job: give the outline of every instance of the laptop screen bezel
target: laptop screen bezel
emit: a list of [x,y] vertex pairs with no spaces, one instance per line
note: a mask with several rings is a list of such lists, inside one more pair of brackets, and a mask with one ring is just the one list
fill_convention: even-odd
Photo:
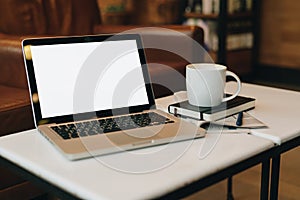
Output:
[[[36,127],[43,124],[54,124],[63,123],[75,121],[80,120],[84,120],[97,117],[105,117],[112,116],[116,114],[122,114],[140,112],[146,110],[155,109],[155,102],[146,60],[144,48],[143,47],[141,38],[139,34],[106,34],[104,35],[73,36],[71,37],[54,37],[40,38],[24,39],[22,42],[22,46],[24,58],[25,65],[30,93],[33,112],[34,114]],[[31,52],[27,52],[29,48],[25,50],[26,46],[50,45],[61,44],[83,43],[92,42],[114,41],[118,41],[120,40],[135,40],[137,45],[138,51],[139,56],[143,74],[148,101],[148,104],[133,106],[124,108],[120,108],[104,110],[98,110],[91,112],[82,113],[66,115],[44,118],[42,116],[40,104],[38,97],[38,91],[36,82],[36,78],[32,59],[25,54],[29,53],[31,56]]]

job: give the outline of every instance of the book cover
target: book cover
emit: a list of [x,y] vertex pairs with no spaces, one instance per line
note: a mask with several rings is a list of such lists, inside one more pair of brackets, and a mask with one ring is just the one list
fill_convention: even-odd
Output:
[[237,96],[237,97],[227,102],[224,102],[217,106],[213,107],[200,107],[194,106],[188,103],[188,101],[185,101],[169,105],[168,108],[169,113],[176,115],[180,115],[184,117],[190,117],[195,119],[209,121],[213,121],[227,117],[238,113],[242,111],[246,111],[254,108],[255,106],[255,99],[253,98],[241,96]]

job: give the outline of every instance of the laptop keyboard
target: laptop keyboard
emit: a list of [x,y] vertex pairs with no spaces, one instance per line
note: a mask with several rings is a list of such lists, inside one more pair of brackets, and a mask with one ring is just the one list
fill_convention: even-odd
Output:
[[170,119],[160,115],[154,112],[147,113],[143,113],[123,116],[108,118],[88,121],[81,122],[77,122],[70,124],[60,125],[51,127],[54,131],[60,135],[64,139],[68,139],[88,136],[106,133],[124,130],[134,129],[143,127],[159,125],[163,124],[174,123],[174,121]]

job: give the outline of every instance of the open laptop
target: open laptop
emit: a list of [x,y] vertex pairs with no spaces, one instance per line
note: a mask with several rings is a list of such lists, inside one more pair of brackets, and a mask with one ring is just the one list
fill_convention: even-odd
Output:
[[30,91],[35,123],[38,130],[61,152],[69,159],[72,160],[129,150],[196,138],[204,136],[205,130],[156,109],[154,98],[141,39],[138,34],[126,34],[122,35],[104,35],[46,38],[27,39],[22,42],[23,52]]

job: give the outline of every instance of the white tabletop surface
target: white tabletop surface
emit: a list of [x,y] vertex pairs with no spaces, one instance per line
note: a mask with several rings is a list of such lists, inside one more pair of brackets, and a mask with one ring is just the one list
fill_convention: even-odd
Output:
[[[44,138],[39,134],[37,130],[31,130],[6,136],[0,138],[0,155],[48,182],[65,190],[77,197],[85,199],[141,199],[158,197],[216,172],[273,147],[275,143],[266,139],[247,134],[207,134],[205,138],[148,148],[143,149],[76,161],[69,161],[64,157]],[[175,96],[157,100],[158,108],[166,110],[168,104],[185,97],[183,91]],[[256,86],[247,85],[245,88],[251,88]],[[260,99],[258,102],[258,109],[262,109],[259,103]]]
[[[294,138],[300,135],[300,92],[293,91],[262,86],[251,84],[243,83],[240,95],[243,95],[256,98],[256,105],[255,109],[248,112],[258,119],[266,124],[270,128],[264,129],[253,130],[251,134],[267,138],[278,144],[285,142]],[[235,83],[228,83],[227,91],[234,91]]]
[[[128,153],[119,153],[110,155],[76,161],[69,161],[64,157],[42,136],[35,130],[25,131],[0,138],[0,155],[50,183],[59,187],[80,198],[87,199],[141,199],[158,197],[186,185],[187,184],[211,174],[241,161],[273,147],[274,143],[268,140],[247,134],[221,134],[217,139],[215,134],[208,135],[204,138],[191,141],[180,142],[168,145],[161,146],[132,151]],[[160,148],[167,148],[165,151]]]

